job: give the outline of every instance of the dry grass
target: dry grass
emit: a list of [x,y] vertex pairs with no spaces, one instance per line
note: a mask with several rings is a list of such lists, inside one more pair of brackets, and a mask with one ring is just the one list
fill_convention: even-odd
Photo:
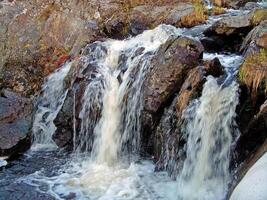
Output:
[[267,9],[258,9],[254,11],[252,19],[252,24],[255,26],[259,24],[261,24],[259,23],[265,20],[267,20]]
[[267,50],[263,49],[260,49],[259,53],[254,54],[247,57],[244,63],[243,63],[239,72],[239,77],[240,81],[244,83],[248,88],[251,92],[253,100],[254,99],[256,99],[259,87],[264,87],[262,88],[266,94],[267,90]]
[[211,15],[220,15],[226,13],[226,9],[222,7],[220,7],[214,6],[211,11]]
[[204,3],[200,0],[193,0],[192,2],[194,7],[194,11],[188,15],[182,17],[181,20],[181,26],[186,27],[192,27],[200,24],[205,23],[208,17],[207,12],[207,10],[203,4]]

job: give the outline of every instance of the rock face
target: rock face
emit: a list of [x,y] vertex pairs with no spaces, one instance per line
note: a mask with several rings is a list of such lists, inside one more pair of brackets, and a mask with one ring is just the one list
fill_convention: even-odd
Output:
[[170,45],[169,44],[165,45],[166,47],[161,48],[159,52],[152,61],[151,64],[152,70],[148,74],[144,84],[144,106],[145,110],[151,113],[156,113],[164,104],[175,92],[179,91],[186,76],[188,70],[198,65],[199,60],[204,50],[204,49],[200,42],[186,37],[181,37],[176,40]]
[[31,132],[32,112],[32,104],[31,100],[22,97],[15,93],[7,91],[2,91],[0,99],[0,156],[14,156],[25,151],[30,147],[31,141],[30,136]]
[[267,9],[255,9],[248,13],[244,13],[248,11],[246,11],[242,14],[235,16],[229,16],[223,17],[219,20],[214,23],[211,27],[207,29],[204,33],[208,38],[203,38],[204,45],[207,50],[212,49],[216,49],[222,51],[226,51],[235,52],[239,51],[240,47],[244,48],[244,43],[241,47],[242,41],[243,43],[243,38],[247,37],[247,34],[256,26],[265,20],[267,16]]
[[185,108],[189,105],[191,101],[200,97],[202,91],[202,87],[205,81],[205,76],[211,75],[215,77],[218,77],[224,74],[221,64],[218,58],[216,58],[210,61],[205,61],[204,66],[194,68],[189,71],[186,79],[183,83],[179,92],[169,107],[165,108],[164,112],[156,129],[154,139],[154,152],[156,163],[157,170],[167,170],[172,178],[176,178],[178,173],[181,169],[183,165],[183,162],[186,156],[185,153],[185,145],[187,140],[187,136],[183,133],[183,120],[182,115]]
[[249,33],[244,40],[240,49],[240,53],[241,51],[244,55],[251,54],[252,54],[259,50],[260,48],[264,48],[267,49],[267,21],[264,21],[262,22],[252,30]]
[[188,77],[184,82],[177,96],[173,101],[169,108],[166,108],[162,117],[156,129],[156,132],[154,138],[154,143],[155,159],[157,162],[157,170],[167,170],[174,179],[176,177],[183,164],[183,160],[185,159],[185,155],[184,146],[186,142],[186,137],[182,131],[182,113],[184,109],[188,106],[190,101],[200,96],[202,90],[202,86],[204,81],[204,70],[200,67],[196,67],[188,72]]
[[[136,1],[104,0],[98,1],[94,0],[89,2],[77,0],[56,1],[54,0],[32,0],[28,1],[0,1],[0,79],[3,83],[0,87],[7,87],[17,92],[27,96],[32,95],[38,91],[43,78],[56,69],[70,57],[76,57],[80,51],[86,44],[104,37],[122,38],[130,34],[134,35],[163,23],[175,25],[179,22],[182,16],[194,11],[193,7],[189,0],[179,1],[148,1],[140,0]],[[13,74],[12,67],[23,71],[22,75]],[[24,80],[28,72],[36,74],[32,79]],[[7,81],[7,77],[10,73],[15,76],[12,81]],[[27,83],[31,87],[28,89],[24,88]]]
[[[232,162],[233,166],[238,166],[238,170],[236,170],[237,183],[239,182],[248,170],[266,151],[266,144],[267,136],[266,132],[267,128],[266,124],[267,120],[266,88],[267,68],[267,47],[265,43],[266,27],[266,21],[263,21],[248,34],[243,43],[240,50],[244,55],[244,61],[239,70],[239,77],[238,75],[241,90],[240,103],[237,113],[238,124],[240,128],[240,136],[233,150],[233,155]],[[236,185],[234,183],[232,190]]]

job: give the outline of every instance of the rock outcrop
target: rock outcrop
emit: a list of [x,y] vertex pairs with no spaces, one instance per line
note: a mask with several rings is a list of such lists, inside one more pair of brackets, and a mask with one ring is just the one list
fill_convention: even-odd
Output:
[[[207,29],[204,33],[209,39],[204,40],[204,46],[206,47],[205,43],[211,43],[216,47],[212,47],[222,51],[226,51],[235,52],[239,51],[240,47],[243,48],[244,44],[241,46],[243,40],[254,27],[258,25],[266,19],[267,15],[267,9],[255,9],[249,12],[244,10],[244,13],[236,16],[226,16],[215,22],[211,27]],[[209,46],[207,46],[207,50],[210,50]]]
[[236,182],[232,185],[232,190],[242,178],[253,164],[266,152],[266,144],[267,136],[266,132],[267,128],[266,124],[267,120],[266,113],[267,113],[266,94],[267,62],[266,29],[266,21],[263,21],[248,34],[243,43],[240,50],[244,56],[244,61],[240,68],[238,77],[239,79],[241,91],[240,100],[240,104],[237,110],[237,119],[240,130],[241,133],[233,150],[232,163],[232,167],[237,167],[236,174]]
[[20,153],[22,153],[30,147],[31,141],[31,134],[32,112],[32,104],[31,100],[22,97],[15,93],[5,90],[1,92],[0,101],[0,156],[6,156],[10,157],[18,155]]
[[[95,1],[82,1],[78,0],[72,1],[39,0],[35,1],[0,1],[0,80],[3,79],[1,87],[5,87],[27,96],[35,94],[40,88],[43,78],[53,71],[68,59],[79,55],[81,48],[90,42],[98,40],[104,37],[121,38],[138,34],[147,29],[150,29],[158,25],[163,23],[167,24],[178,25],[182,17],[194,12],[193,6],[190,0],[178,1],[148,1],[144,0],[132,1],[122,1],[118,0],[112,1],[107,0]],[[28,75],[18,75],[10,68],[15,68],[24,73],[31,73],[35,74],[30,81],[20,80]],[[8,73],[15,75],[12,81],[7,81],[8,84],[4,84]],[[25,88],[25,84],[29,84],[30,89]]]

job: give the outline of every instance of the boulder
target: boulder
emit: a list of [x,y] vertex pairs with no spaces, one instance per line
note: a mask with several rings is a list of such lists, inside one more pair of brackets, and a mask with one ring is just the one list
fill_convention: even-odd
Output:
[[206,30],[204,32],[205,38],[201,39],[206,49],[211,52],[220,50],[221,51],[225,51],[236,52],[245,45],[239,45],[243,43],[243,38],[248,37],[250,31],[256,26],[265,20],[267,16],[267,9],[255,9],[248,13],[245,11],[241,14],[234,16],[225,16],[223,17]]
[[220,61],[217,57],[212,60],[204,61],[204,67],[206,74],[211,75],[215,77],[218,77],[224,74],[224,72],[225,72],[223,67],[220,62]]
[[261,107],[258,113],[251,119],[246,128],[242,131],[240,136],[237,142],[234,150],[234,154],[233,158],[235,163],[239,164],[251,157],[262,144],[263,146],[263,144],[267,138],[267,131],[266,133],[267,127],[267,102],[265,102]]
[[203,46],[199,41],[185,36],[181,36],[175,40],[172,44],[166,44],[159,50],[157,54],[151,62],[151,71],[148,73],[144,83],[144,109],[150,113],[156,114],[166,103],[170,97],[174,94],[179,91],[184,81],[189,70],[197,66],[204,50]]
[[[181,36],[175,39],[171,39],[161,46],[152,59],[148,73],[144,81],[144,111],[142,115],[143,132],[142,135],[142,144],[148,144],[144,141],[148,139],[156,119],[154,119],[160,111],[168,102],[172,98],[175,93],[179,91],[188,72],[191,69],[198,65],[200,59],[203,51],[203,47],[200,42],[188,37]],[[54,123],[58,126],[53,138],[60,147],[68,147],[72,145],[73,139],[73,122],[75,119],[75,132],[78,133],[83,129],[82,121],[85,120],[79,114],[86,106],[83,102],[83,96],[85,96],[91,81],[96,80],[98,76],[96,75],[97,71],[94,56],[106,56],[107,51],[104,46],[102,46],[99,41],[89,45],[83,50],[83,55],[87,56],[90,55],[90,59],[80,59],[72,68],[66,80],[67,82],[71,83],[71,87],[69,91],[65,102]],[[96,103],[96,105],[91,105],[83,111],[88,112],[89,109],[93,109],[94,116],[90,116],[96,124],[100,118],[102,106]],[[123,65],[123,54],[118,62]],[[75,118],[73,118],[73,110],[75,107]],[[91,130],[87,131],[92,133],[94,126],[92,125]],[[81,144],[83,141],[76,141],[77,144]],[[86,60],[91,60],[88,62],[84,61]],[[89,53],[93,51],[95,53]]]
[[7,156],[11,157],[23,152],[29,148],[31,143],[31,136],[32,114],[32,103],[30,99],[24,98],[17,94],[6,90],[1,92],[0,103],[0,156]]
[[251,25],[250,18],[251,20],[251,15],[249,14],[244,14],[242,15],[234,16],[230,16],[224,17],[213,24],[210,28],[206,30],[204,34],[207,35],[226,35],[228,36],[238,32],[240,32],[243,30],[241,29],[249,28]]
[[181,169],[183,165],[183,161],[186,157],[185,152],[186,137],[182,131],[182,114],[184,109],[189,105],[190,101],[197,98],[201,95],[202,87],[204,80],[204,72],[202,67],[196,67],[188,72],[187,78],[184,82],[177,96],[169,107],[165,109],[164,113],[161,118],[159,123],[153,136],[154,146],[154,152],[156,164],[156,170],[167,170],[172,178],[176,178],[180,169]]
[[264,48],[267,49],[267,21],[263,21],[257,26],[255,28],[251,30],[244,40],[241,46],[240,51],[241,52],[245,55],[253,54],[253,53],[257,52],[260,48]]

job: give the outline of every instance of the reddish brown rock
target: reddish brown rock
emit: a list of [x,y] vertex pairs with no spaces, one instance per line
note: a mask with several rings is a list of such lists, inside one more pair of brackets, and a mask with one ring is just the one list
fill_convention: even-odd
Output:
[[202,67],[196,67],[188,72],[188,77],[184,82],[179,93],[172,103],[170,107],[165,109],[164,113],[156,129],[155,134],[153,137],[154,145],[155,161],[156,159],[157,170],[167,170],[172,177],[175,179],[177,175],[183,164],[183,160],[185,159],[185,155],[184,146],[186,142],[186,139],[181,130],[182,120],[182,113],[189,104],[191,100],[198,98],[201,94],[202,88],[204,81],[204,72]]
[[22,97],[15,93],[7,91],[2,91],[0,99],[0,156],[13,156],[23,152],[30,147],[31,139],[31,134],[32,112],[32,104],[31,100]]

